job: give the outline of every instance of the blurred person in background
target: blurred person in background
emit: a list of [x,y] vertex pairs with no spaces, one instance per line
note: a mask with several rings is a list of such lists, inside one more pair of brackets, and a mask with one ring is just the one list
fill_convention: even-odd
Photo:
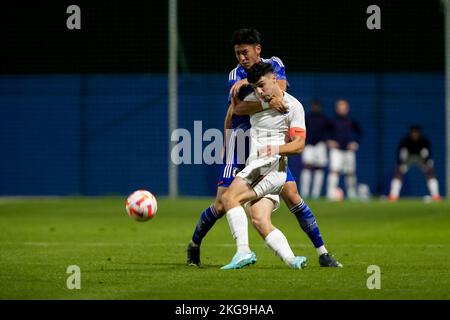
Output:
[[328,159],[326,141],[326,136],[329,129],[329,121],[325,114],[323,113],[320,101],[315,98],[312,102],[310,110],[305,116],[307,132],[306,146],[302,154],[302,160],[303,166],[300,179],[301,183],[301,190],[303,197],[316,199],[320,197],[324,179],[324,170],[327,165]]
[[416,165],[420,167],[426,176],[427,181],[427,185],[433,201],[441,201],[441,197],[439,193],[439,187],[434,170],[434,163],[431,157],[431,146],[429,141],[422,133],[422,131],[419,125],[412,125],[407,135],[403,137],[398,146],[397,151],[397,163],[394,176],[391,182],[389,198],[390,201],[394,201],[398,200],[402,186],[403,177],[412,165]]
[[335,105],[335,117],[330,122],[328,145],[330,149],[329,162],[329,171],[327,183],[327,198],[330,200],[340,200],[341,196],[338,189],[340,174],[345,175],[346,194],[349,199],[356,199],[357,195],[356,187],[357,183],[356,172],[356,151],[358,150],[360,141],[362,135],[362,131],[358,123],[349,117],[350,107],[348,101],[343,99],[338,99]]

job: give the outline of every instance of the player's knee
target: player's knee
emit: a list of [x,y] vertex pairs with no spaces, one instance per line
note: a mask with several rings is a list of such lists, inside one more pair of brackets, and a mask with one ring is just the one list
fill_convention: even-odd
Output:
[[238,195],[234,194],[232,191],[228,190],[223,193],[221,200],[223,206],[223,210],[225,211],[230,209],[239,205],[239,202]]
[[256,230],[262,235],[268,234],[267,230],[269,230],[271,225],[270,221],[261,217],[252,217],[251,221]]
[[301,200],[300,194],[298,192],[295,188],[285,188],[287,189],[283,189],[282,197],[288,207],[288,208],[292,208],[294,205],[298,204]]
[[217,197],[214,203],[214,207],[219,217],[223,216],[226,213],[224,205],[222,202],[222,199],[217,199]]

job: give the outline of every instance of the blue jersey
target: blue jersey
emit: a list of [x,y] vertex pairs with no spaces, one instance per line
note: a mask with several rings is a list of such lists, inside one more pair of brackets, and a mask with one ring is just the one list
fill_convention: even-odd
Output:
[[[229,94],[228,99],[228,106],[231,101],[231,95],[230,90],[233,85],[238,81],[247,78],[247,73],[244,68],[240,64],[229,73],[228,86],[228,90]],[[277,80],[287,80],[285,73],[285,69],[284,65],[281,60],[277,57],[273,57],[269,59],[265,59],[261,58],[261,62],[269,63],[273,66],[275,74]],[[250,117],[247,115],[232,115],[231,122],[231,129],[241,129],[245,131],[250,128]],[[253,92],[252,87],[248,87],[249,93]]]

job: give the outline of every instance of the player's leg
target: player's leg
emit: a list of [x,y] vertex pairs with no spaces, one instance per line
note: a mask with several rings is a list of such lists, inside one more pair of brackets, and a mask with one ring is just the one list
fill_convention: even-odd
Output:
[[312,190],[311,195],[313,199],[318,199],[320,196],[323,184],[324,178],[324,169],[327,164],[327,151],[325,143],[321,142],[316,145],[316,150],[314,174]]
[[310,145],[306,145],[303,152],[302,153],[302,159],[303,167],[301,173],[300,179],[301,183],[301,191],[304,197],[308,198],[310,194],[310,189],[312,177],[312,172],[313,168],[312,164],[313,160],[313,150],[314,146]]
[[357,180],[356,173],[356,156],[355,151],[349,150],[344,152],[344,158],[344,169],[343,167],[345,174],[345,182],[347,193],[348,198],[351,199],[356,199],[357,196],[356,191]]
[[424,161],[422,165],[422,169],[424,172],[426,176],[427,180],[427,185],[431,196],[434,201],[441,201],[442,199],[439,193],[439,186],[438,181],[435,174],[433,166],[433,162],[430,158],[428,161]]
[[341,267],[342,265],[329,254],[324,243],[316,220],[313,212],[300,196],[294,179],[290,180],[292,176],[288,170],[287,180],[280,195],[282,197],[289,209],[295,216],[301,228],[307,235],[314,246],[319,257],[319,264],[324,267]]
[[408,169],[408,166],[406,162],[402,163],[399,163],[396,167],[393,179],[391,180],[389,196],[388,197],[389,201],[394,202],[398,200],[401,191],[402,185],[403,177],[406,173]]
[[248,201],[254,200],[257,196],[255,192],[245,180],[239,177],[236,177],[226,192],[222,195],[223,204],[226,211],[227,220],[229,224],[230,230],[235,241],[237,249],[236,253],[229,264],[225,265],[220,269],[239,269],[256,262],[256,254],[250,250],[248,238],[248,220],[242,204]]
[[268,247],[289,266],[293,268],[300,269],[306,267],[306,257],[295,257],[295,256],[284,234],[278,229],[272,225],[271,218],[272,211],[274,210],[275,206],[274,200],[265,197],[260,199],[259,199],[252,202],[249,207],[249,212],[252,220],[252,224],[264,240],[267,246]]
[[336,190],[338,186],[339,182],[339,174],[342,169],[343,161],[343,152],[333,147],[330,151],[330,169],[328,174],[327,183],[327,198],[330,200],[337,200],[336,195]]
[[245,212],[241,205],[248,202],[261,198],[270,193],[276,194],[280,192],[286,180],[286,171],[278,171],[283,164],[286,165],[285,158],[272,157],[267,159],[259,159],[254,161],[239,173],[223,196],[222,198],[225,209],[227,212],[227,219],[238,249],[237,252],[229,264],[221,268],[224,269],[238,269],[248,264],[256,262],[256,255],[250,251],[248,244],[248,224]]
[[203,211],[199,219],[195,228],[190,242],[187,249],[187,265],[193,265],[200,266],[201,262],[200,257],[200,247],[203,239],[219,218],[221,218],[225,213],[221,199],[223,194],[227,188],[223,187],[218,187],[215,202]]

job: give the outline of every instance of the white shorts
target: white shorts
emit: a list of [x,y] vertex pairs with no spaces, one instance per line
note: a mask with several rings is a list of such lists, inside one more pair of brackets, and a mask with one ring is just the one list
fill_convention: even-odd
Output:
[[340,150],[334,148],[330,150],[330,170],[346,174],[350,173],[354,173],[356,170],[356,156],[355,151],[349,150]]
[[302,153],[302,158],[303,164],[318,167],[325,167],[327,164],[327,148],[325,143],[324,142],[320,142],[315,145],[306,145]]
[[[268,194],[263,197],[264,198],[266,198],[272,200],[273,204],[274,202],[274,207],[272,211],[273,212],[277,210],[280,206],[280,196],[277,194]],[[244,203],[244,208],[248,210],[248,208],[251,203],[251,201]]]
[[254,190],[258,198],[266,197],[275,202],[275,209],[279,207],[280,200],[278,195],[281,191],[285,183],[287,174],[286,173],[286,157],[275,156],[268,158],[263,158],[254,160],[236,175],[245,180]]

